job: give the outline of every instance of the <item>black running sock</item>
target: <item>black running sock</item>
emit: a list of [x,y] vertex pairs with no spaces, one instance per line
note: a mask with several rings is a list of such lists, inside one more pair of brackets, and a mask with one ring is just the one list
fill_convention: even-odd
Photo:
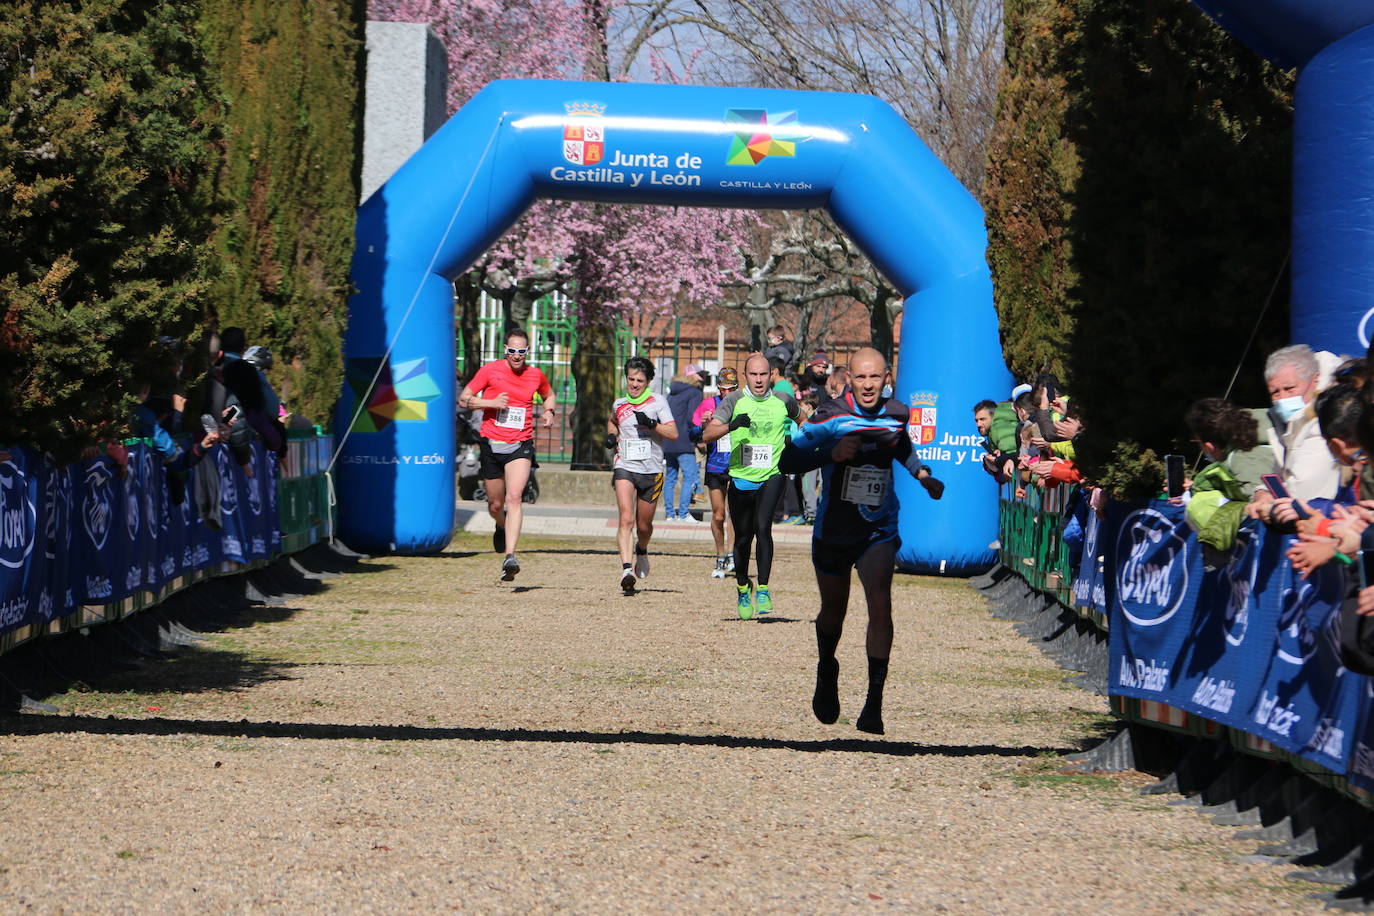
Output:
[[868,656],[869,684],[867,698],[856,724],[858,730],[875,734],[884,734],[884,727],[882,719],[882,707],[883,691],[889,667],[889,659]]
[[818,650],[818,657],[822,660],[833,659],[843,631],[837,628],[833,633],[824,632],[821,627],[821,623],[818,619],[815,623],[815,628]]
[[838,681],[839,665],[834,656],[840,637],[839,630],[832,634],[823,633],[817,620],[816,631],[818,650],[818,659],[815,688],[812,703],[813,713],[822,724],[833,724],[839,718],[840,706],[838,692]]
[[643,547],[639,545],[636,545],[635,550],[636,555],[647,555],[647,548]]
[[623,571],[627,572],[632,570],[632,563],[622,563]]

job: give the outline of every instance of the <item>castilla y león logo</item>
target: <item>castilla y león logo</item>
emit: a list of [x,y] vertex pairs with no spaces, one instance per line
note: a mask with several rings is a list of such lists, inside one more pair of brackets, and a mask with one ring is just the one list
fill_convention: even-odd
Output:
[[800,138],[797,129],[799,123],[796,111],[770,113],[762,109],[728,109],[725,114],[726,123],[736,127],[726,159],[727,165],[753,166],[758,164],[767,157],[794,157],[797,143]]
[[910,414],[908,424],[908,434],[914,446],[925,446],[934,442],[936,434],[937,402],[939,394],[931,392],[917,392],[911,397]]
[[562,155],[567,162],[578,165],[596,165],[605,158],[605,137],[604,114],[606,106],[601,103],[580,100],[563,103],[567,117],[563,128]]
[[437,384],[428,372],[426,358],[395,362],[383,357],[351,357],[346,362],[346,381],[355,397],[367,397],[365,410],[357,411],[350,431],[360,433],[373,433],[384,429],[393,422],[422,422],[428,420],[428,404],[439,396]]

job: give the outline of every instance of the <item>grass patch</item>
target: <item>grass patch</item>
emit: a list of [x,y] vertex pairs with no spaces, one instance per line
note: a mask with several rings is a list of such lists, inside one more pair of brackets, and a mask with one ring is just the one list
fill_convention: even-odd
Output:
[[1050,753],[1045,753],[1021,765],[1010,774],[1013,785],[1019,788],[1047,788],[1059,795],[1073,794],[1081,790],[1093,792],[1120,790],[1120,784],[1108,776],[1080,772],[1066,768],[1066,763],[1060,756]]

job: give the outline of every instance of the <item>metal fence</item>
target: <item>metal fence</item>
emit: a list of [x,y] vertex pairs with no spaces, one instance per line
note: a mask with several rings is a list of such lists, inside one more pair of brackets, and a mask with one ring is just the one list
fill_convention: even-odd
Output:
[[[526,328],[530,338],[529,363],[541,369],[548,377],[558,403],[562,408],[552,429],[536,428],[536,455],[541,462],[564,463],[571,461],[573,448],[571,419],[577,410],[577,388],[571,365],[577,349],[577,321],[574,301],[559,291],[534,302]],[[627,324],[619,321],[615,328],[613,353],[583,355],[588,362],[610,361],[609,369],[617,379],[617,393],[624,393],[619,369],[631,355],[644,355],[655,364],[656,374],[652,387],[657,392],[665,395],[672,376],[691,363],[714,375],[725,366],[742,371],[750,351],[748,340],[730,339],[724,326],[719,326],[715,340],[682,338],[679,322],[675,322],[673,332],[662,339],[646,344],[636,338]],[[505,319],[500,301],[483,293],[480,299],[478,325],[482,364],[503,357]],[[460,328],[457,340],[457,372],[460,378],[468,378],[480,366],[465,366],[465,342]],[[831,364],[844,365],[859,345],[835,347],[826,351]],[[808,362],[812,354],[798,354],[799,368]],[[715,393],[709,385],[706,394]],[[609,403],[599,409],[609,410]]]

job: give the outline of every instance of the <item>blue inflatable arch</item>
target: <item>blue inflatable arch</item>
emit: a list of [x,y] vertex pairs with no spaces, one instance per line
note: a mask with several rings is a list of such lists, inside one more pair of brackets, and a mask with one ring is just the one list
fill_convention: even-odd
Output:
[[1374,3],[1369,0],[1194,0],[1195,4],[1254,51],[1284,68],[1298,67],[1294,112],[1291,335],[1293,342],[1346,354],[1362,355],[1374,336],[1374,155]]
[[[997,518],[996,488],[981,470],[970,410],[977,399],[1005,396],[1011,381],[1002,361],[985,252],[986,236],[981,208],[888,104],[868,96],[771,90],[543,81],[501,81],[482,89],[359,209],[350,319],[345,348],[347,379],[336,416],[336,436],[349,429],[338,459],[339,530],[346,543],[369,552],[432,553],[448,544],[454,523],[454,337],[452,281],[540,197],[620,203],[787,209],[824,207],[906,298],[895,394],[913,407],[912,431],[947,490],[944,500],[933,503],[905,472],[896,475],[903,506],[901,563],[905,568],[960,573],[990,565]],[[362,406],[358,401],[375,375],[379,385]]]

